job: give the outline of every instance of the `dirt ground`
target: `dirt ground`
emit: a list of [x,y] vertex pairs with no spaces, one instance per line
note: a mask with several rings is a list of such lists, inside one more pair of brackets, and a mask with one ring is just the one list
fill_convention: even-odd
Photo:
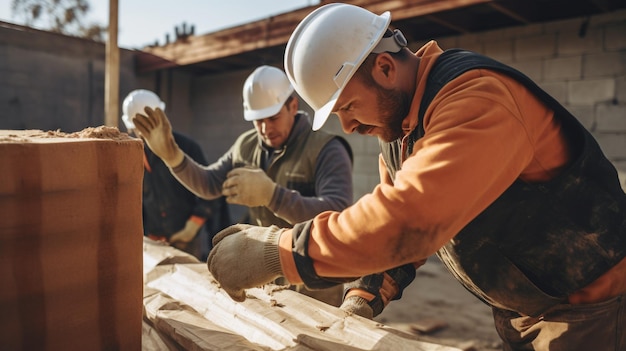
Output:
[[409,287],[405,290],[401,299],[391,302],[381,314],[373,319],[395,329],[418,335],[425,341],[432,340],[440,344],[455,346],[465,350],[487,351],[501,350],[501,341],[494,327],[490,308],[465,289],[447,270],[436,256],[429,258],[426,264],[417,270],[417,277]]

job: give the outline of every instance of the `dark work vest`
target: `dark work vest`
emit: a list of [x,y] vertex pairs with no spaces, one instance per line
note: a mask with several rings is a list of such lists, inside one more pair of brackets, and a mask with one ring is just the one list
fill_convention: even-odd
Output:
[[[317,196],[315,186],[315,169],[319,153],[326,144],[336,137],[343,143],[351,157],[352,153],[349,144],[341,137],[322,131],[313,132],[308,121],[305,130],[296,119],[293,129],[298,128],[298,131],[291,131],[296,135],[290,135],[286,146],[275,155],[271,163],[266,167],[265,171],[269,178],[283,187],[297,191],[303,196],[310,197]],[[253,129],[243,133],[233,145],[233,168],[242,167],[262,168],[261,162],[263,150],[260,144],[257,131]],[[267,206],[249,207],[250,223],[261,226],[266,226],[276,225],[283,228],[291,228],[292,224],[277,216]],[[299,118],[309,118],[305,115],[300,115]]]
[[[505,73],[523,84],[554,112],[554,116],[561,124],[569,146],[571,161],[560,175],[548,182],[528,183],[518,180],[487,208],[466,226],[437,253],[449,270],[467,289],[489,305],[518,312],[524,315],[539,316],[555,305],[565,302],[569,295],[594,281],[626,256],[626,196],[620,185],[616,170],[606,158],[592,135],[560,104],[519,71],[479,54],[455,49],[444,51],[437,60],[428,77],[425,93],[421,101],[418,125],[409,136],[405,159],[412,153],[415,142],[424,135],[423,117],[428,106],[439,90],[450,81],[468,70],[482,68]],[[381,150],[392,179],[401,167],[401,140],[381,144]]]

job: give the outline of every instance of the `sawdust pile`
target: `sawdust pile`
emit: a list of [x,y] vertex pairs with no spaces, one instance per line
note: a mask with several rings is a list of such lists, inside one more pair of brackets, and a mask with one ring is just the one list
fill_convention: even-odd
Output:
[[77,132],[68,133],[58,130],[50,131],[34,130],[12,131],[4,131],[4,133],[0,133],[0,142],[8,142],[6,143],[17,142],[21,143],[30,142],[34,139],[51,138],[68,138],[91,139],[105,139],[121,141],[122,140],[137,140],[124,132],[120,132],[117,127],[99,126],[97,127],[89,127]]

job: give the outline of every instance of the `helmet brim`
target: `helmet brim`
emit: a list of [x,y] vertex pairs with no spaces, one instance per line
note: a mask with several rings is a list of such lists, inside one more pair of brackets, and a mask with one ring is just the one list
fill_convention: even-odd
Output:
[[279,113],[284,103],[280,103],[260,110],[244,110],[244,119],[247,121],[254,121],[271,117]]
[[314,117],[312,125],[312,131],[316,131],[322,128],[325,123],[330,115],[332,110],[336,103],[339,95],[342,91],[337,91],[331,98],[328,102],[319,109],[315,111]]

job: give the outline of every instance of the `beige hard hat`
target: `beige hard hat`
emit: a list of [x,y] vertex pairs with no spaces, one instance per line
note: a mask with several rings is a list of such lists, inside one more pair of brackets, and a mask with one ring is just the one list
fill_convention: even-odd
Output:
[[377,53],[385,51],[396,52],[406,45],[406,40],[399,31],[389,38],[382,39],[391,21],[390,12],[377,15],[360,7],[348,4],[332,3],[320,7],[305,17],[296,28],[288,41],[284,58],[284,64],[287,76],[298,94],[315,112],[312,128],[316,130],[320,129],[326,121],[340,94],[359,67],[370,53]]
[[123,103],[123,112],[122,119],[127,129],[135,129],[135,126],[131,119],[138,113],[145,114],[144,109],[147,106],[153,108],[153,109],[158,107],[165,111],[165,103],[161,101],[158,95],[151,91],[143,89],[139,89],[130,92],[124,100]]
[[243,89],[243,97],[244,119],[250,121],[267,118],[276,115],[294,91],[292,86],[283,71],[275,67],[265,65],[257,68],[249,75],[244,84]]

